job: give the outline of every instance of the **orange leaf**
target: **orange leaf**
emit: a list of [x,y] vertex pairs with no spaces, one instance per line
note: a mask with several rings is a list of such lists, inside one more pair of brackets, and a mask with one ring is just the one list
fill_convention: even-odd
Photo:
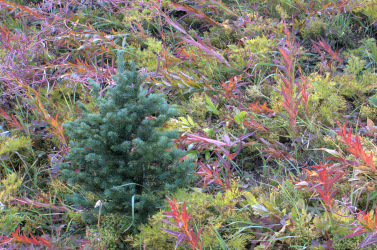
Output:
[[30,238],[26,237],[25,233],[19,234],[19,226],[18,226],[15,232],[11,232],[11,237],[8,237],[4,236],[0,237],[0,245],[4,245],[13,241],[17,243],[27,244],[37,246],[51,246],[51,243],[47,241],[47,240],[37,236],[38,240],[29,232],[30,236]]

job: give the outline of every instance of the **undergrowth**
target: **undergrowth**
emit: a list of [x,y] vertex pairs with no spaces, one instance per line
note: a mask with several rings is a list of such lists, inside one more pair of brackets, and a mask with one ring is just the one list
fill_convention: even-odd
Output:
[[[377,241],[377,141],[377,35],[377,1],[257,0],[130,1],[126,0],[74,1],[0,0],[0,246],[9,249],[358,249],[374,249]],[[135,65],[133,74],[124,75],[124,66]],[[121,82],[128,82],[127,91],[123,91]]]

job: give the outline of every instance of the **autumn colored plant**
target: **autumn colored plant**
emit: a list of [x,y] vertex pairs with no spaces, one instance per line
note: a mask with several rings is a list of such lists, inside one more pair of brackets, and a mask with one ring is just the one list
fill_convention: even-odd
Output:
[[182,242],[182,241],[186,243],[189,247],[189,248],[193,250],[202,249],[203,241],[201,244],[199,241],[201,232],[203,228],[200,229],[198,233],[195,233],[189,222],[191,214],[187,215],[187,211],[185,202],[182,206],[182,211],[180,211],[179,206],[179,202],[173,196],[173,200],[167,197],[171,211],[165,213],[164,217],[169,218],[173,218],[174,222],[168,221],[170,220],[161,219],[162,222],[166,223],[179,228],[179,232],[168,229],[160,228],[164,231],[178,238],[177,239],[175,247],[177,248]]
[[[224,142],[210,138],[203,133],[204,134],[196,134],[188,133],[186,136],[185,143],[187,144],[194,143],[197,147],[202,148],[207,147],[211,145],[215,145],[216,147],[214,151],[216,155],[220,154],[220,153],[224,155],[230,161],[234,159],[240,152],[242,148],[242,144],[244,143],[244,140],[256,133],[254,132],[253,132],[246,135],[239,137],[238,138],[232,135],[231,136],[236,140],[232,141],[231,141],[230,137],[226,134],[225,134],[220,138],[224,140]],[[232,153],[232,152],[231,148],[235,145],[236,145],[239,144],[239,146],[236,151]]]
[[[304,107],[307,112],[307,105],[309,93],[307,91],[307,80],[300,83],[296,80],[296,74],[295,65],[297,60],[298,52],[298,46],[295,38],[288,29],[285,20],[283,19],[284,23],[284,27],[285,39],[282,46],[278,48],[278,49],[282,57],[278,62],[281,64],[277,67],[281,70],[281,74],[279,76],[282,82],[280,85],[280,90],[278,90],[281,94],[283,98],[280,102],[283,107],[288,113],[288,118],[290,126],[294,136],[298,135],[297,121],[300,102],[304,101]],[[305,80],[303,75],[301,69],[300,70],[302,80]],[[296,94],[295,90],[296,86],[298,90]]]
[[270,159],[285,160],[287,160],[293,163],[297,163],[297,161],[289,152],[289,148],[287,147],[283,144],[276,141],[272,143],[269,142],[259,137],[259,141],[261,141],[263,146],[264,147],[260,150],[264,153],[260,156],[264,156],[267,157],[266,162]]
[[[220,24],[208,16],[199,8],[194,8],[189,6],[185,4],[180,4],[172,2],[173,8],[176,10],[183,11],[187,13],[186,15],[189,16],[193,16],[198,18],[215,25],[222,25]],[[213,9],[216,11],[218,10],[215,8],[211,8]]]
[[350,226],[349,230],[354,232],[344,237],[347,238],[354,237],[360,235],[366,234],[366,236],[364,240],[358,245],[358,248],[363,248],[369,245],[376,244],[377,242],[377,207],[376,205],[375,210],[373,215],[369,212],[362,211],[358,213],[354,213],[351,209],[351,213],[352,212],[356,218],[356,219]]
[[45,239],[39,236],[33,236],[30,232],[30,238],[25,235],[25,233],[20,234],[19,231],[19,226],[18,226],[15,232],[12,232],[10,237],[5,236],[1,236],[0,239],[0,246],[3,246],[13,242],[30,245],[37,246],[42,246],[51,247],[51,243]]
[[[338,67],[342,62],[343,64],[344,59],[340,54],[342,50],[332,50],[331,46],[321,37],[318,42],[316,42],[312,41],[312,44],[315,49],[320,55],[321,61],[329,67],[331,75],[333,73],[332,66],[332,62],[334,62],[338,65],[335,66]],[[324,53],[323,53],[321,49],[322,49],[330,56],[328,56]]]
[[14,16],[19,17],[25,17],[29,16],[33,18],[44,18],[44,16],[39,12],[32,8],[27,7],[22,5],[14,4],[14,3],[1,0],[0,1],[0,7],[3,8],[7,9],[9,10],[9,14],[15,13],[16,15]]
[[267,103],[265,101],[264,104],[255,104],[251,103],[249,104],[249,108],[252,112],[260,114],[260,113],[271,114],[276,113],[273,110],[267,107]]
[[[242,93],[238,87],[239,87],[238,84],[237,84],[240,78],[241,77],[234,77],[227,82],[222,83],[222,88],[224,93],[222,93],[223,96],[228,99],[237,98],[239,101],[241,97],[241,93]],[[235,94],[236,92],[237,94],[237,95]]]
[[[201,150],[210,148],[214,145],[213,152],[217,157],[217,161],[212,165],[202,165],[198,172],[197,170],[197,175],[201,176],[201,182],[203,181],[205,186],[210,183],[215,183],[227,189],[231,189],[231,181],[234,170],[232,166],[232,161],[240,152],[244,143],[244,140],[256,133],[253,132],[237,138],[232,135],[231,136],[236,140],[232,142],[229,136],[226,134],[221,137],[223,141],[212,139],[203,133],[196,134],[188,133],[183,140],[185,144],[193,144],[197,148],[201,149]],[[225,185],[221,184],[223,183],[220,178],[219,173],[222,168],[226,169],[225,170]],[[233,153],[232,147],[237,145],[238,143],[238,148]]]
[[[0,44],[0,49],[5,49],[3,55],[0,59],[0,70],[2,74],[0,78],[7,85],[7,94],[19,93],[20,83],[36,89],[47,86],[52,90],[55,84],[59,84],[62,79],[80,82],[89,88],[88,77],[102,83],[108,82],[115,71],[114,63],[104,58],[109,57],[114,58],[114,49],[122,49],[113,41],[120,36],[115,33],[110,35],[95,29],[90,23],[81,24],[78,17],[68,13],[68,2],[66,8],[58,7],[53,2],[50,10],[42,10],[42,8],[32,8],[2,1],[0,1],[0,9],[7,9],[17,17],[21,17],[34,24],[40,25],[41,29],[35,32],[26,23],[16,26],[17,32],[14,28],[0,27],[0,34],[2,38]],[[54,13],[53,9],[57,9],[59,13]],[[33,56],[29,55],[32,50]],[[68,51],[62,54],[64,50]],[[47,18],[49,16],[54,18]]]
[[[174,45],[182,48],[172,53],[167,53],[166,47],[163,47],[159,57],[159,63],[156,72],[153,72],[152,79],[160,85],[172,88],[184,89],[188,91],[195,91],[205,89],[213,90],[223,82],[209,77],[207,72],[199,68],[194,70],[188,67],[183,68],[179,66],[187,62],[196,63],[203,60],[202,58],[213,58],[214,67],[219,67],[216,65],[224,65],[229,68],[233,68],[226,56],[230,51],[222,51],[212,45],[208,38],[203,38],[196,33],[194,29],[189,29],[181,23],[187,16],[202,21],[202,23],[209,26],[221,28],[223,25],[209,16],[208,13],[217,13],[221,16],[224,12],[228,15],[237,16],[234,10],[229,9],[225,4],[212,0],[201,2],[194,2],[189,5],[180,3],[171,2],[171,10],[167,11],[160,6],[161,4],[152,2],[148,7],[153,13],[152,17],[155,18],[156,25],[160,27],[159,35],[163,41],[166,34],[162,31],[166,28],[173,29],[173,36],[178,42]],[[180,11],[185,14],[177,21],[171,17],[171,13]],[[187,50],[192,48],[195,52]],[[173,69],[179,67],[179,70]]]
[[347,132],[347,125],[346,121],[342,127],[338,121],[337,123],[339,130],[336,130],[336,132],[340,137],[339,141],[346,146],[346,151],[353,155],[356,159],[356,161],[352,161],[346,160],[342,157],[332,157],[328,159],[337,160],[351,165],[364,171],[375,173],[377,172],[377,170],[373,160],[373,154],[371,151],[369,154],[364,150],[362,142],[360,137],[352,134],[352,125],[349,128]]
[[13,115],[15,114],[8,115],[4,110],[0,108],[0,116],[7,121],[8,126],[15,129],[19,129],[21,131],[25,132],[26,130],[26,128],[20,124],[19,120]]
[[317,192],[328,211],[333,211],[334,204],[334,197],[337,191],[337,190],[333,188],[334,184],[339,180],[346,174],[343,167],[340,166],[340,164],[321,164],[317,166],[310,166],[316,170],[313,170],[304,169],[306,173],[307,177],[303,181],[299,182],[295,182],[296,186],[301,187],[309,187],[309,189],[313,189]]
[[[258,114],[262,114],[269,118],[275,116],[276,112],[271,109],[267,107],[267,103],[265,101],[264,104],[252,103],[250,103],[248,108],[251,113]],[[257,121],[249,114],[243,122],[243,126],[248,129],[251,129],[256,131],[265,132],[270,132],[270,130],[265,126],[259,122]]]
[[[216,163],[215,163],[211,165],[200,162],[199,164],[200,166],[199,170],[195,173],[196,175],[200,176],[201,180],[197,183],[199,184],[203,182],[202,187],[202,188],[206,188],[208,185],[212,183],[217,185],[221,187],[224,187],[224,183],[221,179],[219,172],[221,170],[221,166],[220,169]],[[229,185],[225,188],[230,189]],[[227,185],[230,182],[226,181]]]
[[[67,153],[69,149],[68,148],[67,140],[66,139],[66,135],[64,134],[62,122],[58,120],[58,114],[55,115],[55,118],[51,116],[45,108],[40,98],[40,93],[36,91],[30,87],[24,84],[23,88],[25,89],[24,93],[28,98],[34,104],[34,108],[32,108],[33,111],[40,116],[41,120],[42,119],[49,124],[51,132],[59,139],[60,147],[61,148],[62,152]],[[52,101],[48,99],[49,103],[54,107],[55,107],[55,105]],[[34,96],[32,94],[33,92]]]

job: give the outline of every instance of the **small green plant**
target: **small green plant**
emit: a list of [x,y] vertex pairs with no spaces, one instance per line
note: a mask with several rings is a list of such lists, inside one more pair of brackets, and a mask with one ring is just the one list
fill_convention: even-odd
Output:
[[242,111],[236,110],[236,115],[234,115],[234,119],[236,123],[240,126],[241,129],[244,129],[244,125],[243,125],[245,120],[245,116],[247,113],[246,111]]
[[[185,151],[174,147],[173,139],[177,137],[177,131],[163,131],[157,130],[176,113],[175,108],[167,103],[161,94],[149,94],[141,85],[144,80],[143,76],[138,75],[135,65],[131,63],[131,71],[125,71],[122,64],[123,59],[120,53],[119,58],[119,74],[113,79],[118,83],[115,87],[110,89],[105,97],[96,97],[99,104],[99,113],[84,112],[84,117],[73,122],[67,122],[64,126],[70,138],[70,150],[65,159],[65,163],[61,164],[64,179],[71,183],[80,185],[83,191],[92,193],[104,201],[103,206],[104,211],[124,213],[131,217],[131,210],[136,223],[144,221],[156,211],[156,206],[161,205],[165,195],[170,191],[188,184],[191,175],[187,175],[191,171],[192,163],[180,159],[185,156]],[[89,202],[78,194],[70,197],[74,203],[88,208]],[[93,86],[97,89],[98,85],[93,82]]]
[[216,104],[216,106],[213,104],[209,96],[206,93],[205,98],[206,98],[206,102],[208,105],[206,106],[208,110],[215,114],[219,113],[218,112],[218,108],[219,104]]

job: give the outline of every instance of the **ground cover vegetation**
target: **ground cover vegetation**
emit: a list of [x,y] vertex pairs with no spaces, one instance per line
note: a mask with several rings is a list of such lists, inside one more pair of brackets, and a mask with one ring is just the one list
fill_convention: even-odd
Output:
[[0,0],[0,247],[7,249],[358,249],[375,249],[377,242],[377,5],[377,0],[191,0],[132,0]]

